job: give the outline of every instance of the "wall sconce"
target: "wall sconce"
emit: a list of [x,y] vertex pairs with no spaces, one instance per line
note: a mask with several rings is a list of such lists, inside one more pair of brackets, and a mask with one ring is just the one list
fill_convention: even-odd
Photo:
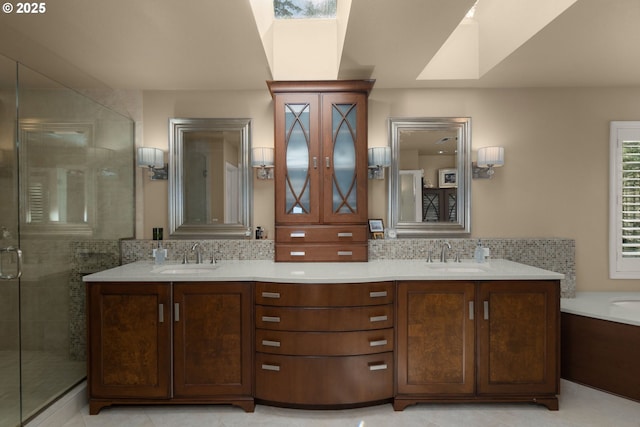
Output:
[[256,168],[257,178],[262,180],[273,179],[274,177],[274,149],[267,147],[257,147],[252,149],[252,167]]
[[477,163],[473,163],[473,178],[486,179],[486,178],[491,179],[494,173],[495,173],[494,168],[504,166],[504,147],[494,146],[492,147],[483,147],[478,150]]
[[368,149],[368,178],[380,180],[384,179],[384,168],[391,166],[391,152],[390,147],[373,147]]
[[137,150],[137,165],[141,167],[148,167],[150,172],[150,180],[168,180],[168,164],[164,162],[164,154],[162,150],[156,148],[146,147],[139,147]]

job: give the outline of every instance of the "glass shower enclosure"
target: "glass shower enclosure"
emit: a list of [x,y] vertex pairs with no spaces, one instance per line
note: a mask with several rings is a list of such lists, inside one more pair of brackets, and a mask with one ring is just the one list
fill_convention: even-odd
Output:
[[73,90],[63,87],[38,73],[0,55],[0,379],[0,427],[16,427],[26,423],[86,377],[85,291],[81,276],[120,265],[119,239],[134,236],[134,126],[132,120],[114,112]]

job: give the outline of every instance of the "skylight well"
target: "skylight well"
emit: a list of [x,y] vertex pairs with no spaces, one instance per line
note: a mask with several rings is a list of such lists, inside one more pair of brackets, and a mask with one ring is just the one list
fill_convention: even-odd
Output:
[[273,0],[274,12],[275,19],[336,19],[337,0]]

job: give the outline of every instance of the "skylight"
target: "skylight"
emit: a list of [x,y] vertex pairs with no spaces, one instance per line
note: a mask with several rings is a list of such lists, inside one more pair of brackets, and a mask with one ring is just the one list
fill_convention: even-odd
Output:
[[276,19],[336,19],[336,8],[337,0],[273,0],[274,10],[274,15]]

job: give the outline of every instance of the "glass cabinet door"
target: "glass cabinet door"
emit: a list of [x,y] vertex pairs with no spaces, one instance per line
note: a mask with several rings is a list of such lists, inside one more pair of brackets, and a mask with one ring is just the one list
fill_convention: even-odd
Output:
[[366,221],[367,202],[366,193],[367,180],[366,135],[366,99],[364,95],[358,94],[332,93],[323,95],[323,141],[322,164],[324,179],[324,221],[334,223],[345,222]]
[[293,94],[276,98],[276,122],[275,126],[276,138],[284,142],[276,145],[276,174],[283,178],[277,181],[276,198],[276,222],[317,222],[319,218],[319,186],[318,175],[319,171],[318,100],[318,95],[307,95]]

